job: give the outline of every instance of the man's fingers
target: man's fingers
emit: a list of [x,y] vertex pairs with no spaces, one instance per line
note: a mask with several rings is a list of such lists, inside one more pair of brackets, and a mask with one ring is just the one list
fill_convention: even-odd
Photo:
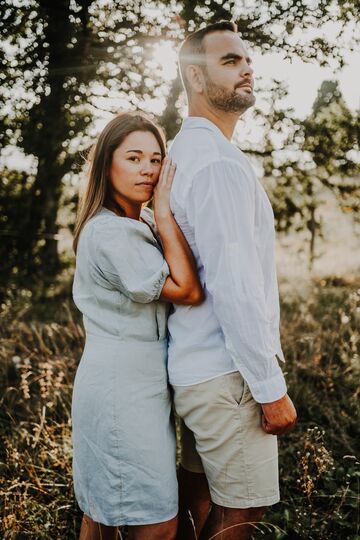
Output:
[[282,425],[281,426],[272,424],[267,421],[264,415],[262,415],[262,428],[266,433],[276,435],[282,435],[286,433],[291,431],[291,430],[294,426],[296,422],[296,421]]
[[292,429],[296,422],[296,410],[289,396],[286,393],[282,398],[270,403],[261,404],[262,409],[264,416],[262,423],[262,426],[265,432],[273,434],[280,435],[288,432]]

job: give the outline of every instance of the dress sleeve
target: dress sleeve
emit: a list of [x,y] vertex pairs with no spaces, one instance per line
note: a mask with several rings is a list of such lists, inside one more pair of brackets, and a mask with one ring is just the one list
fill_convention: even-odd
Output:
[[96,269],[101,278],[135,302],[148,303],[158,299],[166,279],[169,275],[169,269],[159,246],[147,225],[139,222],[132,223],[130,219],[119,217],[110,217],[97,226],[94,233],[95,249],[95,263]]

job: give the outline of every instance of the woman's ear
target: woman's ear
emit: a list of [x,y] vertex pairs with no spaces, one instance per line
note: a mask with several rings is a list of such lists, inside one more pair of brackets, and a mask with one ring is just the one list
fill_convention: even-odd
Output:
[[204,89],[204,80],[203,73],[199,65],[188,65],[186,68],[186,75],[188,82],[191,87],[192,91],[196,93],[202,93]]

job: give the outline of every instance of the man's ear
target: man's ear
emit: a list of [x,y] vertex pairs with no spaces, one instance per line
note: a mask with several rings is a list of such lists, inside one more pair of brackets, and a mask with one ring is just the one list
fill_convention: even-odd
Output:
[[189,84],[193,92],[198,93],[202,93],[204,89],[204,78],[203,73],[199,65],[188,65],[186,68],[186,76]]

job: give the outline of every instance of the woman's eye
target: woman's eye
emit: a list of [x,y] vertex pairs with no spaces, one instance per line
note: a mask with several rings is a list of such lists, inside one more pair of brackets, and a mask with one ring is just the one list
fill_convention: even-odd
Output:
[[152,162],[158,164],[160,164],[162,162],[158,159],[153,159]]
[[135,161],[139,161],[139,158],[136,156],[131,156],[129,159],[132,161],[137,162]]

